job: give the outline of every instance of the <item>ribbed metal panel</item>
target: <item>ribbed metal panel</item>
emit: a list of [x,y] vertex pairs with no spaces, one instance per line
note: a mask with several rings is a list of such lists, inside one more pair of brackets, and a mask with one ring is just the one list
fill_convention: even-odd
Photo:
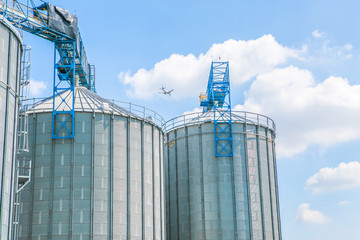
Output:
[[13,225],[12,223],[14,195],[15,173],[15,159],[18,116],[20,69],[22,47],[20,39],[18,34],[15,30],[11,29],[11,25],[4,22],[0,21],[0,170],[1,174],[0,181],[0,216],[1,214],[0,229],[1,239],[11,239]]
[[275,126],[272,120],[262,115],[242,112],[233,112],[232,132],[233,142],[233,157],[215,157],[214,129],[211,117],[213,113],[195,114],[178,117],[166,123],[167,139],[165,143],[166,202],[168,240],[176,240],[192,239],[221,240],[281,240],[276,173],[275,146]]
[[52,114],[46,107],[48,99],[36,105],[30,110],[29,127],[29,153],[33,158],[33,178],[22,194],[20,221],[20,239],[92,239],[96,240],[111,239],[134,239],[138,240],[149,239],[164,239],[163,232],[159,229],[164,220],[158,216],[164,212],[164,208],[156,208],[163,204],[163,197],[159,190],[163,191],[164,186],[159,176],[163,175],[161,168],[162,150],[160,146],[163,136],[162,130],[153,122],[139,117],[104,100],[95,94],[84,88],[77,88],[76,92],[75,117],[75,139],[52,139]]

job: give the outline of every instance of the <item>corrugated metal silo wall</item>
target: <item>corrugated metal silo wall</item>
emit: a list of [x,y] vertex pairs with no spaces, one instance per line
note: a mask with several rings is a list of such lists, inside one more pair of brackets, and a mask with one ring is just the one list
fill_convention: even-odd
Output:
[[22,194],[20,210],[20,226],[19,233],[20,239],[41,238],[64,239],[165,239],[164,227],[163,166],[163,132],[155,126],[141,120],[114,115],[98,113],[84,113],[76,112],[75,117],[75,140],[67,139],[52,140],[51,135],[51,126],[52,113],[42,113],[30,116],[29,129],[30,154],[33,160],[33,175],[31,183],[27,186]]
[[12,218],[15,177],[15,164],[16,144],[18,115],[18,109],[19,99],[18,95],[19,91],[20,69],[22,49],[21,43],[17,36],[6,26],[0,21],[0,170],[1,174],[0,183],[0,216],[0,227],[1,239],[10,239],[12,228]]
[[219,240],[277,240],[281,240],[276,171],[274,133],[269,129],[250,124],[232,123],[233,133],[233,157],[215,157],[214,146],[214,127],[213,122],[180,127],[167,133],[167,141],[165,145],[165,162],[167,229],[167,239],[176,240],[194,239]]

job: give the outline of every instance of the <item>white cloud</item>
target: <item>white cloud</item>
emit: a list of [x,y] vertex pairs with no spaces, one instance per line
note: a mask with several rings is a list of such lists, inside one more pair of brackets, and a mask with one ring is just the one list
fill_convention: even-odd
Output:
[[352,58],[352,54],[349,52],[354,49],[352,45],[348,43],[342,46],[329,46],[330,42],[330,41],[326,40],[322,45],[322,52],[321,54],[323,58],[342,58],[347,59]]
[[[215,44],[205,53],[198,56],[173,54],[168,58],[157,63],[150,70],[142,69],[133,74],[129,72],[120,72],[119,77],[120,81],[129,87],[127,92],[130,97],[148,99],[158,94],[158,88],[163,85],[170,89],[175,89],[172,98],[177,99],[196,96],[206,88],[211,60],[218,56],[227,57],[230,62],[230,76],[232,85],[240,84],[252,80],[252,84],[246,95],[244,104],[236,106],[234,110],[242,110],[261,113],[273,118],[277,126],[277,157],[289,157],[303,152],[312,145],[319,145],[325,148],[338,143],[360,138],[360,129],[357,124],[360,120],[360,85],[350,85],[346,79],[332,76],[319,83],[310,71],[293,66],[289,66],[280,68],[280,65],[288,63],[290,58],[296,58],[308,63],[323,62],[322,56],[327,59],[345,59],[336,57],[340,55],[346,58],[351,55],[352,45],[336,46],[329,47],[329,43],[326,39],[317,46],[318,51],[313,54],[313,45],[306,45],[301,49],[293,49],[282,46],[270,35],[265,35],[257,39],[244,41],[229,40],[219,44]],[[315,35],[324,34],[316,30]]]
[[322,224],[326,223],[330,221],[330,218],[319,211],[310,209],[310,205],[308,203],[304,203],[300,205],[297,210],[297,214],[295,220],[299,222],[305,223],[316,224]]
[[350,85],[346,79],[338,77],[330,77],[320,83],[316,83],[314,77],[310,71],[297,68],[298,67],[290,66],[285,68],[275,69],[269,72],[259,75],[253,83],[247,93],[244,105],[237,105],[234,109],[261,113],[273,118],[277,126],[277,151],[279,157],[289,157],[304,151],[310,146],[315,144],[327,147],[337,143],[360,138],[360,131],[358,124],[360,121],[360,85]]
[[345,205],[351,203],[349,201],[346,200],[338,202],[338,205]]
[[327,69],[332,70],[340,64],[345,64],[348,60],[353,58],[352,52],[353,48],[352,44],[348,43],[341,45],[333,45],[331,41],[327,38],[327,34],[324,32],[320,32],[318,29],[312,32],[313,39],[309,39],[304,47],[303,46],[304,51],[301,51],[301,60],[303,60],[313,68],[315,66],[321,67],[323,69]]
[[360,187],[360,163],[356,161],[352,162],[346,163],[340,163],[337,167],[333,168],[322,168],[319,172],[307,179],[306,184],[306,188],[316,193],[326,192],[331,191],[351,189],[358,187]]
[[312,36],[315,38],[321,38],[325,36],[325,32],[320,32],[319,30],[315,30],[312,32]]
[[32,97],[36,97],[40,96],[43,92],[43,91],[47,89],[46,83],[42,81],[30,80],[29,89],[30,94]]
[[232,84],[239,84],[248,81],[259,74],[267,72],[277,66],[286,62],[286,60],[292,57],[298,57],[299,51],[282,46],[276,41],[272,35],[265,35],[257,39],[245,41],[229,40],[219,44],[215,44],[204,54],[197,56],[192,54],[186,55],[173,54],[168,58],[156,63],[151,70],[141,69],[132,75],[130,72],[120,72],[119,77],[120,81],[131,88],[126,92],[132,97],[139,98],[149,98],[157,94],[159,86],[164,85],[168,88],[175,88],[173,96],[177,98],[187,97],[197,95],[206,88],[211,60],[218,57],[222,57],[230,61],[230,75]]
[[185,111],[182,115],[185,115],[197,113],[200,113],[204,110],[202,108],[198,107],[197,108],[193,108],[195,109],[189,111]]

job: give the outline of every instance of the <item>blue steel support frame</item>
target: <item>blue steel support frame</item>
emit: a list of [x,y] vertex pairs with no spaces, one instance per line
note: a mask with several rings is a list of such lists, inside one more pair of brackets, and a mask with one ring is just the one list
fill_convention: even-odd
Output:
[[[75,83],[75,77],[76,63],[75,58],[76,52],[76,41],[66,40],[64,41],[55,41],[54,64],[54,80],[53,103],[52,137],[55,139],[64,138],[74,138],[74,116],[75,93],[74,89]],[[59,60],[57,60],[57,56],[59,56]],[[58,101],[54,100],[58,99]]]
[[90,90],[96,93],[95,84],[95,65],[90,65],[89,63],[89,76],[90,86]]
[[[53,109],[52,138],[74,138],[74,126],[75,76],[77,76],[78,83],[96,93],[95,86],[95,66],[88,64],[85,48],[79,32],[77,40],[63,33],[50,28],[47,23],[47,19],[49,18],[47,10],[39,9],[36,5],[33,0],[5,0],[0,3],[0,16],[3,16],[16,27],[55,43],[54,70]],[[61,96],[62,92],[68,90],[68,94]],[[60,101],[55,102],[56,96]],[[61,59],[57,61],[57,56]]]
[[203,112],[213,110],[214,129],[215,145],[215,153],[216,157],[228,157],[233,156],[232,129],[231,104],[230,92],[229,69],[229,62],[212,62],[210,72],[206,95],[207,96],[200,96],[200,105],[204,107]]

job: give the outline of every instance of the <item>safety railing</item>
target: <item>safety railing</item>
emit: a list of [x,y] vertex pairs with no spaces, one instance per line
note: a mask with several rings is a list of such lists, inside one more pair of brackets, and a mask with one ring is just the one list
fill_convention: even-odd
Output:
[[108,100],[111,101],[115,104],[125,109],[131,113],[136,115],[136,116],[140,117],[146,121],[149,121],[156,124],[157,126],[161,128],[164,125],[165,121],[158,113],[152,110],[140,105],[135,104],[128,102],[121,101],[115,100]]
[[[125,114],[133,115],[133,117],[138,118],[150,123],[154,124],[160,128],[166,123],[163,117],[156,112],[143,106],[135,104],[128,102],[111,99],[105,99],[99,106],[97,102],[97,105],[86,107],[82,104],[80,108],[79,105],[75,103],[75,109],[74,107],[75,112],[77,111],[92,112],[96,110],[108,109],[109,104],[114,113],[118,110],[122,110],[126,111]],[[32,98],[27,101],[22,107],[20,111],[28,111],[28,113],[37,112],[41,111],[44,112],[48,111],[52,111],[53,108],[52,99]],[[34,108],[41,101],[41,110]],[[119,106],[122,109],[118,109]]]
[[[214,118],[214,111],[204,112],[206,113],[198,112],[192,113],[179,116],[167,121],[163,126],[163,129],[166,133],[174,129],[190,125],[199,124],[209,122],[213,122]],[[266,116],[259,114],[250,112],[240,111],[232,111],[232,122],[237,122],[255,125],[264,127],[269,129],[275,132],[276,130],[276,126],[273,120]]]

